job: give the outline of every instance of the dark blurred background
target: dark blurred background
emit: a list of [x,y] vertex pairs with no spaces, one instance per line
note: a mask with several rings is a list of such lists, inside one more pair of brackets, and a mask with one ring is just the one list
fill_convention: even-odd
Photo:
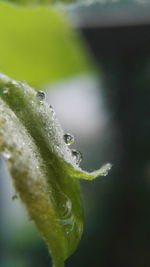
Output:
[[[66,262],[66,267],[113,267],[127,266],[150,267],[150,7],[149,3],[143,4],[131,4],[128,0],[126,5],[116,5],[116,9],[110,5],[96,6],[92,8],[78,8],[73,12],[75,17],[80,19],[77,28],[81,35],[96,67],[95,74],[74,77],[52,86],[47,98],[54,108],[59,119],[65,131],[74,134],[76,140],[73,146],[81,151],[83,155],[82,167],[90,171],[95,169],[106,162],[111,162],[113,167],[108,176],[96,179],[92,182],[81,181],[82,192],[85,214],[85,228],[83,237],[77,250]],[[1,210],[3,214],[1,222],[1,227],[3,234],[1,240],[1,267],[46,267],[50,265],[50,260],[46,246],[35,229],[33,223],[29,221],[25,211],[20,211],[19,199],[12,200],[10,196],[16,195],[8,179],[7,183],[3,180],[3,191],[2,200],[5,204],[5,211]],[[4,170],[6,167],[1,163]]]

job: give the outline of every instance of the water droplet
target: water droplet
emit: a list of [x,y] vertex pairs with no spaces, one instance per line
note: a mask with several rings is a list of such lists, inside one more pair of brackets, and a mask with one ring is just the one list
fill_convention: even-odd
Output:
[[52,105],[49,105],[49,109],[50,108],[52,114],[54,114],[55,113],[53,108]]
[[75,218],[74,220],[74,215],[72,213],[72,203],[68,196],[63,193],[59,191],[59,194],[57,191],[57,206],[59,214],[59,218],[58,221],[62,224],[65,231],[67,235],[73,230],[74,226]]
[[72,154],[74,158],[75,156],[76,162],[76,164],[79,165],[82,160],[82,156],[81,152],[78,151],[74,149],[72,149]]
[[46,96],[45,92],[41,91],[38,91],[36,95],[37,99],[41,101],[45,100]]
[[52,136],[52,127],[50,127],[52,126],[48,127],[48,133],[47,131],[48,137]]
[[49,106],[51,113],[52,118],[51,116],[52,119],[53,121],[56,115],[55,114],[55,112],[52,106],[50,104]]
[[25,80],[23,80],[21,81],[22,85],[26,85],[27,84]]
[[11,157],[11,153],[9,151],[5,150],[2,152],[3,157],[6,159],[10,159]]
[[18,196],[16,194],[12,196],[12,200],[14,200],[18,199]]
[[101,167],[101,175],[106,176],[107,176],[109,170],[111,169],[112,165],[113,164],[108,163],[104,165]]
[[12,81],[11,79],[10,84],[16,86],[18,85],[18,82],[13,80]]
[[67,133],[65,135],[64,133],[64,137],[63,135],[65,143],[68,145],[70,145],[74,143],[74,136],[70,135],[72,134]]
[[5,86],[4,88],[3,86],[3,94],[8,94],[9,90],[9,88]]

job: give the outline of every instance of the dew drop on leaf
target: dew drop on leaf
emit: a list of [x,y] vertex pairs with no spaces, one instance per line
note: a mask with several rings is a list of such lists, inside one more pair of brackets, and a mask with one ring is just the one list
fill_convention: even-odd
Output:
[[16,81],[12,80],[11,79],[10,84],[14,86],[18,86],[18,83]]
[[21,81],[22,85],[26,85],[27,84],[26,81],[27,80],[23,80]]
[[63,227],[65,231],[66,234],[69,235],[69,233],[73,231],[75,223],[75,218],[72,212],[72,204],[71,199],[61,191],[56,191],[55,194],[56,197],[57,195],[57,204],[56,204],[58,209],[59,217],[58,221],[59,221],[62,226],[63,224]]
[[8,87],[4,86],[6,87],[3,87],[3,94],[8,94],[9,90]]
[[82,156],[81,152],[78,151],[74,149],[72,149],[72,153],[73,157],[75,157],[76,163],[78,166],[81,162],[83,157]]
[[12,200],[14,200],[18,199],[18,196],[17,195],[13,195],[12,198]]
[[64,140],[67,145],[70,145],[74,143],[74,136],[68,133],[64,134]]
[[54,120],[55,116],[55,112],[51,104],[50,106],[49,104],[50,112],[51,110],[52,120]]
[[46,96],[45,92],[41,91],[38,91],[36,95],[37,99],[41,101],[45,100]]
[[101,173],[103,176],[107,176],[109,170],[111,169],[112,165],[113,164],[108,163],[104,165],[101,167]]
[[9,151],[5,150],[2,152],[2,157],[3,155],[4,159],[10,159],[11,157],[11,153]]

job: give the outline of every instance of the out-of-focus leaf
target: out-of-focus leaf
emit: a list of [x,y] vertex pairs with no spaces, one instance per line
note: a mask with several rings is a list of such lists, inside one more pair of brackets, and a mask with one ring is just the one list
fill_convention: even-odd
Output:
[[63,266],[64,261],[76,248],[81,237],[83,228],[83,221],[82,206],[80,200],[80,191],[79,180],[76,178],[93,179],[100,175],[106,175],[111,164],[108,164],[98,171],[91,173],[84,172],[78,165],[78,159],[72,151],[64,141],[64,134],[53,110],[45,101],[38,97],[33,89],[23,82],[18,82],[8,78],[7,76],[0,74],[0,151],[5,159],[14,182],[15,187],[26,206],[31,217],[35,222],[39,230],[42,234],[47,243],[52,256],[54,266],[59,267]]
[[[54,0],[7,0],[10,2],[25,5],[30,5],[47,4],[47,5],[49,4],[58,3],[56,2],[69,3],[67,4],[74,2],[80,3],[84,3],[86,5],[96,3],[103,4],[114,4],[114,5],[119,3],[124,4],[130,4],[134,3],[143,4],[149,3],[149,0],[60,0],[62,1]],[[4,1],[6,0],[2,0]]]
[[68,21],[66,22],[63,14],[49,7],[24,8],[20,6],[11,5],[4,3],[0,3],[0,71],[14,78],[14,79],[25,80],[32,85],[36,86],[56,81],[74,74],[85,72],[90,69],[86,56],[81,43],[76,35],[72,33],[72,31],[68,26]]
[[64,0],[60,1],[56,0],[1,0],[4,1],[9,2],[22,5],[30,5],[34,6],[41,5],[48,5],[59,2],[63,2],[68,3],[73,2],[73,0]]

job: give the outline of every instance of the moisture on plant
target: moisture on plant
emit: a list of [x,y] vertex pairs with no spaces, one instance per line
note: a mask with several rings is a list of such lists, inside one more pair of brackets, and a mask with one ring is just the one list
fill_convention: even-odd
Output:
[[70,149],[69,144],[73,143],[73,136],[69,134],[65,134],[53,110],[45,100],[45,93],[41,91],[37,92],[27,84],[12,79],[2,74],[0,76],[0,151],[6,163],[13,180],[17,194],[11,198],[14,200],[20,197],[27,209],[30,217],[35,223],[38,229],[47,243],[53,262],[53,266],[58,267],[64,266],[64,262],[74,251],[77,247],[82,235],[83,229],[83,210],[80,195],[80,184],[79,179],[84,179],[91,180],[101,175],[105,177],[112,164],[107,164],[98,170],[90,173],[82,170],[79,166],[82,158],[81,153],[74,149]]

